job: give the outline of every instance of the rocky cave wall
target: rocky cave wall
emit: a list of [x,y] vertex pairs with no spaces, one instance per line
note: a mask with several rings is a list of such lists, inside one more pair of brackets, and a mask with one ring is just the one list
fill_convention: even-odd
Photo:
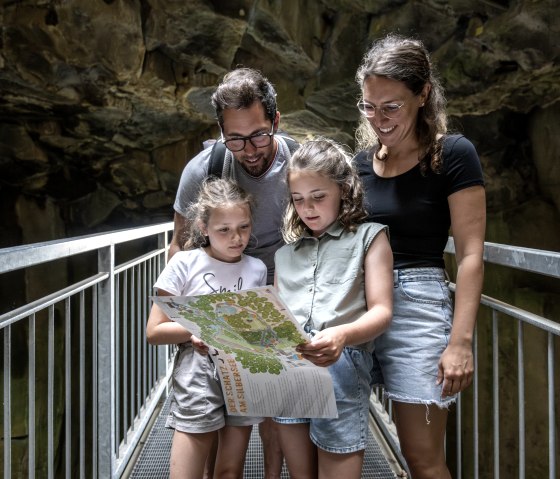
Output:
[[[209,100],[212,89],[227,70],[239,64],[260,68],[277,87],[282,127],[300,139],[313,134],[326,134],[353,146],[353,131],[357,123],[355,69],[371,40],[391,30],[416,35],[426,42],[438,67],[448,95],[452,124],[473,140],[481,156],[488,185],[489,240],[558,250],[559,194],[558,99],[560,95],[558,7],[556,1],[373,1],[369,0],[301,1],[96,0],[38,1],[4,1],[1,8],[2,40],[0,52],[0,195],[3,203],[1,247],[171,219],[178,177],[187,159],[199,150],[203,139],[217,135]],[[508,225],[511,209],[524,225]]]
[[[352,146],[358,119],[354,73],[370,41],[390,31],[419,36],[432,52],[448,96],[452,128],[464,132],[477,147],[484,168],[488,200],[487,241],[560,251],[560,68],[558,64],[560,39],[559,6],[555,0],[423,0],[187,0],[0,0],[0,52],[0,248],[170,220],[173,201],[182,167],[201,147],[202,140],[218,135],[208,98],[224,73],[237,64],[260,68],[277,88],[282,128],[301,140],[319,133]],[[489,291],[552,319],[559,317],[558,285],[488,268],[486,282]],[[27,277],[21,297],[38,296],[44,285]],[[12,285],[0,282],[3,297]],[[515,360],[507,349],[505,362]],[[56,272],[63,282],[66,271]]]

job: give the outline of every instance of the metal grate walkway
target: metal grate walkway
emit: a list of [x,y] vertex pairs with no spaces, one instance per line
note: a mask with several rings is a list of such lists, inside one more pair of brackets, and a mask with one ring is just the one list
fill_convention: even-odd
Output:
[[[169,398],[166,399],[141,451],[129,477],[133,479],[167,479],[169,475],[169,456],[172,440],[173,430],[165,428],[165,422],[169,407]],[[392,469],[389,461],[374,436],[370,429],[368,445],[365,454],[362,478],[373,479],[393,479],[398,477],[396,472]],[[263,479],[264,471],[262,456],[262,447],[257,428],[254,428],[248,448],[243,479]],[[282,479],[289,479],[289,475],[285,464],[281,474]]]

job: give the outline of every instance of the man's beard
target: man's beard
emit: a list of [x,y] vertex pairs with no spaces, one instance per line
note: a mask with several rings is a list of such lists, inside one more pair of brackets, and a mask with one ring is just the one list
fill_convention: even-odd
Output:
[[258,155],[258,161],[253,164],[247,162],[244,157],[240,163],[243,169],[252,176],[257,177],[262,175],[269,169],[271,162],[267,157],[263,155]]

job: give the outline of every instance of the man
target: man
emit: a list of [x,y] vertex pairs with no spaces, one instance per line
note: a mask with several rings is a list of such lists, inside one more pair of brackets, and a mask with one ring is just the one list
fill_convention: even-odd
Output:
[[[282,217],[287,197],[285,174],[286,164],[291,155],[290,148],[294,149],[294,142],[276,134],[278,127],[280,115],[276,108],[276,93],[271,83],[257,71],[249,68],[239,68],[227,74],[212,96],[212,104],[216,112],[223,142],[226,148],[222,174],[235,180],[243,189],[252,194],[256,201],[253,228],[254,241],[250,242],[245,252],[262,260],[268,268],[268,283],[272,285],[274,278],[274,253],[283,243],[281,232]],[[185,233],[189,227],[189,220],[185,217],[188,205],[196,199],[201,183],[211,174],[210,167],[213,148],[206,148],[189,162],[183,170],[174,206],[174,231],[169,253],[169,257],[181,249]],[[271,419],[267,418],[259,429],[264,448],[266,479],[279,478],[283,459]]]

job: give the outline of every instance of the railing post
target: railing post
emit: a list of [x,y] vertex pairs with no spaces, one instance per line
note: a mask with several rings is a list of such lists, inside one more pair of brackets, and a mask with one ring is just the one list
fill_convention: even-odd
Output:
[[493,448],[493,459],[494,479],[499,479],[500,471],[500,437],[499,406],[500,399],[499,396],[499,343],[498,320],[498,315],[496,310],[492,310],[492,340],[493,384],[493,437],[494,441]]
[[[169,351],[170,345],[161,345],[156,348],[157,360],[157,380],[166,376],[167,372]],[[165,249],[164,255],[158,255],[156,262],[157,266],[155,274],[157,278],[167,263],[169,245],[167,239],[168,235],[166,231],[158,235],[158,249]],[[152,283],[148,287],[151,295],[153,294]]]
[[554,336],[549,331],[548,336],[547,361],[548,359],[548,396],[549,438],[549,477],[553,479],[557,477],[556,472],[556,431],[555,408],[555,375],[554,350]]
[[4,345],[4,349],[3,392],[3,418],[4,420],[3,429],[4,477],[9,478],[11,475],[11,393],[11,326],[7,326],[3,331]]
[[114,429],[115,421],[115,359],[114,355],[115,347],[114,306],[114,282],[115,248],[113,244],[98,250],[98,264],[99,272],[108,272],[108,278],[99,284],[98,295],[97,342],[97,457],[97,477],[108,478],[112,477],[116,461],[116,453]]

